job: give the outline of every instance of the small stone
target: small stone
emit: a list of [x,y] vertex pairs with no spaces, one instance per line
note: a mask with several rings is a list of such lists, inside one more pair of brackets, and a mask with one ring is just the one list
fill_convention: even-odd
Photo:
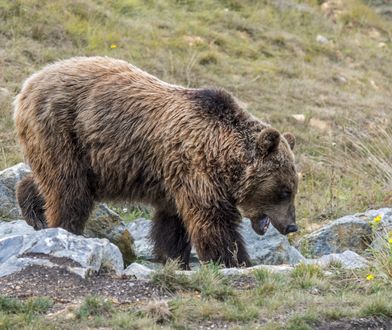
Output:
[[325,37],[321,35],[317,35],[316,40],[318,42],[322,44],[325,44],[329,42],[329,40]]
[[297,121],[301,123],[304,123],[305,121],[305,115],[303,114],[293,114],[292,117],[293,118]]
[[133,263],[127,267],[124,271],[124,274],[128,276],[133,276],[137,278],[135,279],[142,279],[144,280],[149,279],[153,270],[145,266],[138,263]]

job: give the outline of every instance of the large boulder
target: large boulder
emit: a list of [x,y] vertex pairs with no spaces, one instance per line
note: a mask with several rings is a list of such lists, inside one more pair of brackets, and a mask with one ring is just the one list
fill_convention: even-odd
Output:
[[86,224],[84,234],[88,237],[106,238],[120,249],[126,266],[136,260],[136,254],[134,244],[134,240],[130,232],[119,215],[111,210],[104,204],[98,204],[94,209],[89,219]]
[[[349,250],[360,254],[365,252],[369,247],[373,240],[376,232],[384,231],[392,228],[392,209],[386,208],[375,210],[370,210],[363,213],[359,213],[343,217],[336,220],[314,232],[305,236],[299,240],[298,245],[301,251],[305,254],[315,257],[335,253],[343,253],[344,251]],[[380,220],[377,220],[378,215]]]
[[[60,228],[45,229],[39,231],[35,231],[23,221],[13,221],[9,223],[0,222],[0,233],[4,234],[0,237],[0,277],[21,271],[29,266],[36,265],[48,267],[62,267],[83,277],[85,277],[91,274],[105,271],[112,272],[118,275],[122,274],[123,268],[123,261],[121,253],[118,248],[106,239],[87,238],[72,234]],[[12,225],[13,229],[9,230]],[[19,232],[15,229],[18,228]]]
[[301,251],[307,255],[314,257],[322,256],[333,253],[340,253],[349,250],[359,253],[363,252],[367,248],[371,241],[372,237],[372,231],[368,221],[352,215],[350,215],[339,219],[316,231],[301,238],[298,243]]
[[271,225],[269,227],[265,235],[261,236],[255,233],[251,227],[250,220],[244,219],[241,229],[241,233],[244,237],[249,255],[253,263],[258,265],[259,264],[275,265],[284,264],[296,264],[305,260],[301,253],[294,247],[290,245],[287,237],[281,234]]
[[[306,259],[301,255],[297,249],[291,246],[286,236],[282,235],[271,225],[264,236],[259,236],[254,232],[248,219],[244,219],[241,229],[241,233],[243,236],[246,243],[248,252],[253,263],[258,264],[268,264],[272,265],[283,264],[295,264]],[[153,260],[152,249],[152,245],[149,238],[149,234],[151,226],[151,221],[142,218],[131,222],[127,226],[127,227],[134,237],[135,243],[136,253],[138,257],[147,260]],[[193,260],[198,257],[193,249],[191,256]]]
[[[118,246],[122,254],[126,265],[130,264],[136,259],[136,255],[134,249],[132,236],[121,219],[119,215],[112,211],[104,204],[98,204],[94,209],[87,223],[84,234],[88,237],[97,238],[106,238],[114,244]],[[4,220],[10,220],[21,219],[21,212],[15,197],[16,184],[26,175],[30,173],[30,169],[25,163],[20,163],[16,165],[0,172],[0,218]]]

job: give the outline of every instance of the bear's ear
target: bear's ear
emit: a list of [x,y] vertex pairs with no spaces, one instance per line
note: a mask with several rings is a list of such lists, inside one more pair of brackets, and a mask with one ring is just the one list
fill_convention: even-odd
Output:
[[280,134],[276,129],[270,128],[264,128],[260,133],[257,139],[257,147],[260,153],[264,155],[267,155],[271,153],[276,150],[280,142]]
[[287,132],[283,134],[283,136],[287,141],[292,151],[294,149],[296,140],[294,135],[288,132]]

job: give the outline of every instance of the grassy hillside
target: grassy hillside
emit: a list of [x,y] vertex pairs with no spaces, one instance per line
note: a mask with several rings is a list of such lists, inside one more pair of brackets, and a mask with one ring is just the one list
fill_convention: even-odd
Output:
[[21,161],[22,157],[14,137],[11,116],[11,96],[16,95],[24,79],[47,63],[76,55],[106,55],[127,60],[168,82],[195,87],[213,85],[224,87],[245,103],[249,111],[283,131],[292,131],[297,137],[297,160],[301,178],[298,202],[298,218],[304,232],[314,229],[323,221],[351,212],[391,204],[392,169],[390,163],[392,155],[391,135],[392,100],[392,23],[378,14],[361,0],[336,1],[254,0],[176,0],[151,0],[147,1],[129,0],[0,0],[0,88],[0,169]]

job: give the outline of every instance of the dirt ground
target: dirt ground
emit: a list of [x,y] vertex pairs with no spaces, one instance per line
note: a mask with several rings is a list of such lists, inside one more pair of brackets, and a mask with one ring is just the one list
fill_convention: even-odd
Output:
[[169,298],[160,288],[146,281],[137,280],[126,277],[115,277],[108,274],[104,274],[84,279],[61,268],[46,268],[38,266],[32,266],[20,272],[1,278],[0,279],[0,295],[4,295],[22,299],[37,296],[46,296],[52,298],[55,302],[68,303],[81,299],[89,295],[95,295],[109,298],[119,303],[127,303],[136,302],[140,300],[145,300],[163,298]]
[[392,319],[372,318],[360,318],[358,319],[343,319],[336,321],[331,321],[320,324],[314,329],[321,330],[366,330],[371,329],[384,330],[388,330],[392,329]]
[[[32,297],[43,296],[52,298],[55,303],[50,313],[62,312],[69,306],[80,303],[88,294],[108,298],[119,304],[145,303],[150,300],[165,300],[174,297],[152,283],[127,277],[118,277],[108,274],[102,274],[84,279],[61,268],[46,268],[38,266],[32,266],[21,272],[0,278],[0,295],[24,299]],[[346,330],[352,329],[361,330],[373,329],[382,330],[392,330],[392,319],[372,317],[370,318],[358,318],[352,319],[346,318],[334,321],[324,321],[314,326],[314,329],[323,330],[333,330],[337,329]],[[254,288],[256,284],[253,278],[246,276],[232,279],[231,284],[239,290],[248,290]],[[226,322],[206,321],[198,324],[198,329],[229,329],[233,324]]]

